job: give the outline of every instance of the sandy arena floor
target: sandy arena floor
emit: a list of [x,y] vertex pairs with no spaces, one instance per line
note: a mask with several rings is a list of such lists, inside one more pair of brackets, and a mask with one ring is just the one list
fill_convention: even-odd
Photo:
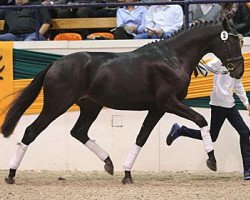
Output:
[[[170,173],[151,173],[133,172],[134,184],[128,185],[122,185],[121,181],[123,177],[123,173],[119,172],[112,177],[104,172],[91,172],[87,173],[66,171],[62,172],[40,171],[42,172],[30,171],[19,171],[16,178],[16,184],[12,185],[7,185],[4,180],[5,176],[7,175],[7,171],[0,171],[0,200],[38,200],[42,199],[51,200],[73,200],[75,199],[90,200],[169,200],[173,199],[180,200],[206,199],[213,200],[217,199],[234,200],[246,200],[250,198],[250,181],[243,181],[241,174],[237,173],[201,173],[197,172],[193,173],[186,172]],[[59,176],[66,180],[58,180]]]

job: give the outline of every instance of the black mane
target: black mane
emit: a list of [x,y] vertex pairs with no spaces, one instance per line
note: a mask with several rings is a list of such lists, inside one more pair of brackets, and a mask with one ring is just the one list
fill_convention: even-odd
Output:
[[[148,48],[152,48],[152,46],[161,47],[163,42],[164,43],[165,43],[169,41],[174,39],[180,35],[186,34],[187,32],[191,32],[195,30],[201,30],[207,27],[208,26],[216,25],[220,24],[220,25],[222,24],[217,21],[216,21],[210,20],[212,21],[198,21],[192,24],[187,28],[186,28],[183,26],[180,30],[175,32],[174,34],[169,37],[165,39],[156,39],[153,41],[139,48],[140,49],[146,50]],[[192,39],[190,38],[194,37],[196,38],[201,36],[202,38],[202,34],[197,35],[199,36],[192,34],[190,34],[189,39]]]

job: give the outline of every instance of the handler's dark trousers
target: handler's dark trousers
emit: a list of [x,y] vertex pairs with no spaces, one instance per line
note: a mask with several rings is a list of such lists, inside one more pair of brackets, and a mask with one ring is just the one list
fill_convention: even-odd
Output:
[[[250,132],[249,128],[248,128],[236,107],[236,106],[231,107],[233,108],[225,108],[217,106],[211,106],[211,115],[210,132],[213,143],[217,140],[220,130],[226,118],[230,123],[240,135],[240,145],[243,163],[244,171],[250,170]],[[180,135],[202,140],[201,134],[200,130],[196,130],[188,128],[184,126],[177,130]]]

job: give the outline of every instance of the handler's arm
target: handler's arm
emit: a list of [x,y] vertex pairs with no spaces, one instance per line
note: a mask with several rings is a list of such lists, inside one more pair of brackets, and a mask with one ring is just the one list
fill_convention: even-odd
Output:
[[224,69],[224,66],[223,68],[222,63],[219,58],[215,57],[217,58],[214,58],[207,63],[208,66],[212,69],[216,71],[223,71],[222,68]]

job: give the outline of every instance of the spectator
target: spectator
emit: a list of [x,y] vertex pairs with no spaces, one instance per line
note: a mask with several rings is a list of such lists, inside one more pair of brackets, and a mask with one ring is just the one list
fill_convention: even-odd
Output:
[[[154,5],[149,7],[146,16],[145,26],[146,28],[146,33],[139,34],[134,37],[136,39],[159,38],[166,38],[170,36],[180,29],[182,27],[183,23],[183,11],[180,5]],[[170,0],[165,0],[168,1]]]
[[211,21],[211,20],[216,21],[219,19],[220,14],[221,10],[221,6],[218,4],[214,3],[212,4],[191,4],[189,7],[189,22],[193,23],[194,22],[198,20]]
[[[39,20],[39,40],[45,40],[45,36],[44,35],[47,31],[49,29],[50,23],[50,15],[47,9],[38,9],[38,13],[39,17],[40,18],[36,19],[36,10],[31,8],[32,9],[19,8],[21,9],[5,10],[4,14],[5,26],[7,26],[7,33],[3,34],[0,35],[0,41],[32,41],[36,40],[36,20]],[[20,6],[21,5],[30,5],[31,3],[27,0],[16,0],[15,3]]]
[[232,19],[235,15],[237,11],[238,7],[238,3],[221,3],[221,8],[222,6],[221,12],[220,19],[222,22],[225,18],[229,19]]
[[238,33],[243,34],[241,35],[246,36],[250,35],[249,29],[250,27],[250,12],[246,4],[247,3],[239,3],[238,6],[238,8],[236,12],[234,18],[233,16],[233,21],[235,25],[235,27]]
[[[115,39],[131,39],[135,37],[133,36],[143,33],[145,33],[145,18],[147,10],[147,8],[143,6],[125,6],[123,7],[118,9],[116,17],[117,21],[117,27],[114,32]],[[135,2],[138,0],[125,0],[125,2]]]
[[[210,131],[211,136],[213,143],[217,140],[219,133],[224,122],[227,119],[240,135],[240,145],[243,163],[244,173],[244,180],[250,180],[250,143],[249,139],[250,135],[250,131],[240,114],[236,107],[234,102],[233,89],[237,95],[245,106],[248,111],[250,116],[250,110],[249,101],[244,90],[241,79],[236,79],[232,78],[229,74],[214,74],[214,83],[213,90],[210,97],[211,114]],[[192,129],[184,126],[179,126],[176,122],[172,127],[170,132],[167,137],[166,143],[170,146],[174,140],[180,136],[184,136],[196,139],[202,140],[201,133],[199,130]],[[207,64],[211,69],[221,70],[221,62],[219,59],[215,58]]]

